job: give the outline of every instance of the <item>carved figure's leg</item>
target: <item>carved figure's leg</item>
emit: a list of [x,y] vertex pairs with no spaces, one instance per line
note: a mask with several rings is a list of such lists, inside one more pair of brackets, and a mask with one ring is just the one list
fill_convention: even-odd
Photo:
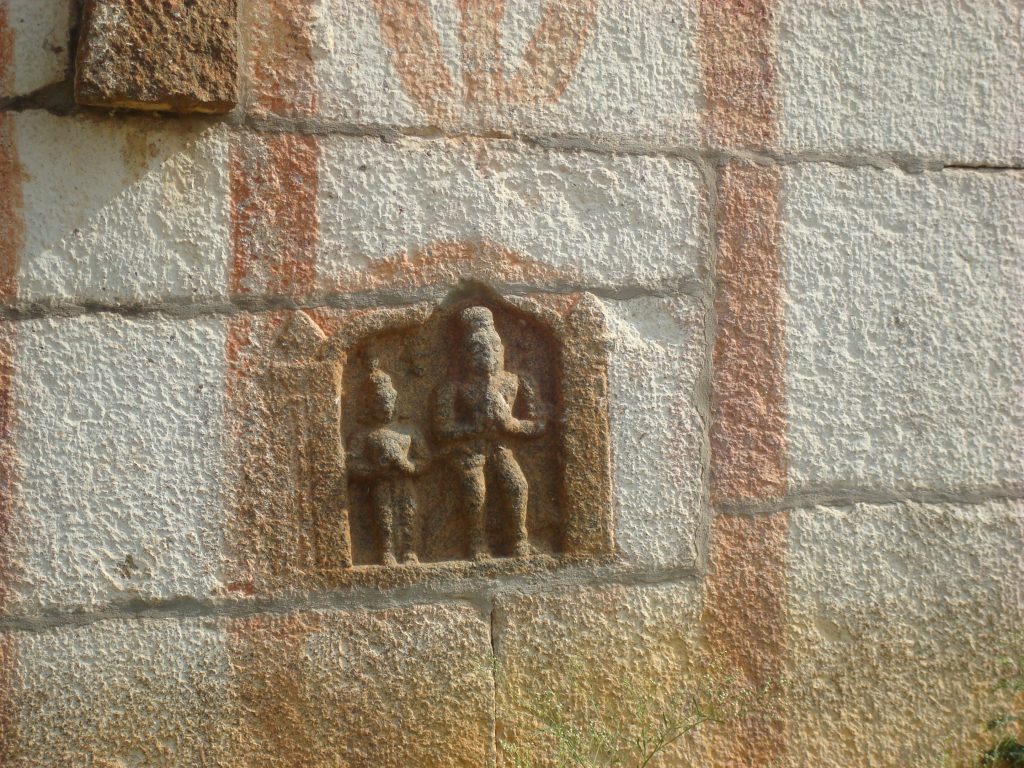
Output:
[[395,511],[397,518],[397,529],[396,533],[397,555],[400,561],[404,563],[418,563],[416,533],[416,507],[412,484],[407,478],[396,482]]
[[382,561],[384,565],[392,566],[396,564],[393,525],[394,511],[393,506],[394,496],[392,483],[387,480],[379,480],[374,483],[371,494],[374,509],[380,525],[382,545]]
[[470,458],[461,463],[458,470],[462,502],[470,528],[470,554],[476,560],[486,559],[490,554],[487,542],[486,521],[486,486],[484,456]]
[[526,556],[530,554],[527,526],[528,494],[528,485],[524,474],[510,449],[503,447],[494,452],[493,459],[493,474],[499,496],[514,526],[514,534],[513,551],[516,556]]

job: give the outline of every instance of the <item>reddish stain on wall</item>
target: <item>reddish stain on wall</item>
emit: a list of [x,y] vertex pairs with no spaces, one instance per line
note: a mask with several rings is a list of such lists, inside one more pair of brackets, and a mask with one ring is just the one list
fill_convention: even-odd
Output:
[[731,162],[719,169],[717,217],[718,243],[717,268],[718,290],[715,300],[718,325],[714,348],[711,439],[712,461],[712,498],[713,502],[752,501],[778,497],[785,493],[787,477],[784,320],[781,286],[782,274],[778,239],[781,174],[777,167]]
[[[750,682],[758,685],[781,675],[786,658],[788,513],[754,516],[721,514],[722,504],[763,501],[785,495],[787,483],[784,320],[779,235],[781,176],[779,168],[730,160],[717,170],[716,334],[713,355],[711,411],[711,501],[720,510],[713,520],[702,624],[712,650],[743,670]],[[778,135],[774,21],[774,0],[702,0],[699,5],[699,37],[697,46],[706,100],[703,121],[705,142],[709,147],[728,149],[768,149]],[[785,758],[787,750],[785,717],[776,714],[729,725],[713,740],[716,764],[735,766],[766,766]]]
[[237,745],[232,751],[232,757],[245,765],[259,765],[271,768],[303,768],[322,764],[316,745],[316,723],[310,721],[303,682],[308,661],[305,646],[309,635],[316,631],[319,622],[315,616],[281,616],[268,614],[246,619],[232,620],[228,631],[231,680],[234,700],[239,716]]
[[[718,515],[714,521],[711,563],[706,579],[702,623],[709,647],[728,664],[743,671],[749,683],[758,686],[779,679],[784,670],[787,647],[786,629],[787,589],[788,512],[762,516]],[[716,765],[759,768],[780,760],[786,755],[786,725],[783,716],[777,713],[753,716],[724,725],[712,746]]]
[[596,27],[597,21],[598,0],[550,0],[543,5],[541,19],[537,30],[524,51],[523,60],[509,88],[508,100],[514,104],[553,103],[558,101],[568,86],[578,67],[586,46]]
[[242,33],[249,55],[249,108],[253,113],[297,117],[307,117],[317,114],[318,100],[315,66],[312,53],[314,44],[313,20],[316,4],[313,0],[263,0],[250,4],[247,16],[243,18]]
[[412,99],[432,118],[442,118],[446,106],[454,95],[454,84],[444,60],[439,36],[431,20],[429,8],[424,0],[374,0],[384,43],[391,49],[402,87],[408,96]]
[[728,148],[766,148],[776,139],[778,131],[777,68],[775,54],[775,0],[701,0],[699,7],[698,51],[706,106],[703,117],[704,135],[709,145]]
[[230,156],[232,240],[232,260],[228,286],[232,295],[263,294],[297,297],[312,292],[315,275],[315,259],[319,228],[318,197],[319,146],[316,137],[293,134],[253,134],[233,145]]
[[[233,297],[281,296],[300,298],[314,291],[319,224],[318,204],[320,147],[315,136],[277,133],[250,134],[236,141],[230,151],[231,221],[232,254],[228,288]],[[233,621],[229,633],[229,661],[239,718],[234,756],[242,764],[292,767],[312,765],[314,757],[305,739],[304,716],[299,709],[304,639],[308,631],[301,622],[273,616]],[[251,5],[243,34],[250,35],[250,110],[255,113],[309,118],[317,113],[317,86],[312,52],[314,3],[309,0],[270,0]],[[267,547],[257,539],[263,530],[248,523],[244,463],[246,458],[242,420],[249,412],[246,407],[261,350],[281,320],[280,313],[241,314],[227,322],[226,373],[227,462],[240,482],[228,514],[224,571],[228,593],[237,596],[256,595],[245,553]]]
[[[4,610],[9,600],[9,582],[10,564],[9,539],[13,522],[17,464],[13,435],[14,415],[13,387],[14,383],[15,328],[12,323],[0,321],[0,611]],[[24,222],[22,212],[21,169],[17,159],[13,115],[0,113],[0,304],[8,303],[17,297],[16,284],[18,261],[24,238]],[[2,634],[0,638],[0,766],[9,765],[14,758],[15,745],[13,688],[17,654],[16,639],[13,634]],[[0,86],[7,91],[13,80],[14,35],[8,24],[6,4],[0,3]]]
[[504,0],[458,0],[457,7],[459,17],[458,36],[463,77],[462,90],[458,92],[445,60],[439,36],[425,0],[374,0],[383,40],[392,52],[392,58],[405,93],[435,121],[454,117],[461,105],[518,105],[554,103],[561,97],[577,70],[585,48],[596,27],[598,0],[544,0],[540,21],[519,62],[512,69],[517,73],[511,79],[507,78],[501,50],[501,24],[505,11]]

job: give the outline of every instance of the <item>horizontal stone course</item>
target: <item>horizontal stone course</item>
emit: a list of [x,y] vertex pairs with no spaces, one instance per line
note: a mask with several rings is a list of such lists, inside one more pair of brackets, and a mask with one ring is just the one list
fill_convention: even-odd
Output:
[[[567,285],[664,289],[699,280],[703,273],[708,230],[703,181],[696,164],[679,159],[540,149],[516,142],[474,140],[432,141],[409,139],[387,144],[375,139],[332,139],[321,142],[320,177],[320,243],[317,258],[317,281],[323,291],[419,289],[433,281],[449,282],[473,277],[498,283],[534,287]],[[510,257],[499,258],[487,251],[488,243],[511,252]]]
[[[226,563],[225,529],[231,519],[237,482],[228,398],[236,385],[229,374],[229,356],[240,329],[239,318],[215,316],[184,320],[158,314],[133,317],[104,313],[10,323],[12,426],[8,447],[16,466],[9,494],[14,512],[5,548],[10,564],[11,612],[22,615],[53,609],[93,608],[135,600],[209,599],[241,594]],[[614,511],[617,562],[621,568],[692,567],[701,519],[702,438],[695,392],[703,357],[703,314],[696,302],[676,298],[602,302],[609,329]],[[398,586],[426,580],[435,585],[464,577],[462,570],[440,568],[379,582]],[[351,583],[375,583],[371,568]]]
[[13,765],[37,768],[84,764],[167,766],[197,765],[213,767],[370,765],[397,768],[410,765],[477,766],[488,764],[492,748],[493,689],[490,675],[488,625],[474,608],[462,604],[443,603],[360,612],[316,612],[237,619],[156,619],[103,621],[83,627],[3,635],[4,693],[12,708],[0,740],[0,751]]
[[706,272],[707,214],[704,182],[695,163],[681,159],[543,149],[512,141],[408,139],[391,143],[339,135],[302,139],[311,194],[299,203],[280,185],[297,172],[294,147],[275,148],[282,134],[256,134],[203,122],[184,123],[156,118],[59,117],[30,110],[16,115],[11,124],[16,187],[22,203],[11,208],[9,226],[21,235],[12,252],[15,293],[5,302],[114,304],[216,302],[240,291],[253,301],[281,292],[271,277],[247,270],[310,272],[308,294],[342,294],[367,291],[409,296],[463,279],[478,279],[497,286],[693,291]]
[[1019,308],[1024,289],[1024,204],[1024,178],[1020,174],[959,171],[917,174],[806,164],[788,168],[784,177],[781,246],[785,269],[789,470],[790,491],[798,494],[850,492],[897,494],[915,491],[958,493],[1019,490],[1024,484],[1024,404],[1024,323]]
[[[696,0],[566,0],[536,4],[471,4],[461,7],[437,0],[403,4],[390,0],[316,1],[287,10],[292,57],[282,55],[274,35],[254,34],[245,44],[254,60],[271,62],[251,74],[255,93],[273,93],[250,107],[257,116],[294,117],[297,104],[301,118],[335,126],[479,134],[498,132],[579,140],[602,146],[659,149],[702,146],[708,78],[722,77],[705,63],[720,60],[728,73],[743,58],[734,51],[712,50],[715,31],[704,27]],[[761,36],[747,24],[767,25],[771,48],[763,58],[778,107],[765,117],[780,130],[766,134],[763,148],[780,152],[848,156],[883,155],[934,163],[1020,165],[1024,160],[1024,124],[1016,86],[1024,56],[1019,5],[1011,0],[984,3],[965,9],[952,0],[912,8],[894,0],[770,3],[766,12],[737,23],[735,35]],[[758,109],[748,98],[737,119]]]
[[332,124],[383,126],[404,129],[478,133],[495,131],[584,137],[614,144],[635,144],[638,139],[657,144],[693,144],[697,136],[699,80],[694,50],[697,24],[695,4],[683,1],[629,0],[561,0],[536,4],[469,3],[461,14],[456,5],[436,0],[410,3],[387,0],[317,0],[302,10],[291,11],[292,23],[302,26],[291,34],[308,54],[275,60],[273,44],[260,35],[252,35],[252,57],[272,59],[276,65],[257,69],[253,86],[258,94],[273,89],[276,99],[258,101],[256,113],[290,116],[295,104],[312,106],[318,120]]

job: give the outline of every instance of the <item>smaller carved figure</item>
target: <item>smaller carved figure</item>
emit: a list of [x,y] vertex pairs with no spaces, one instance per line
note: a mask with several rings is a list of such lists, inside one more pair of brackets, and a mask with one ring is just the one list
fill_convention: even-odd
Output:
[[490,555],[486,532],[487,496],[494,495],[513,526],[513,554],[526,557],[530,551],[527,532],[528,484],[510,445],[510,438],[535,438],[546,432],[547,424],[533,386],[526,378],[505,369],[504,346],[495,327],[492,312],[484,306],[471,306],[461,311],[458,317],[458,330],[461,337],[459,378],[443,385],[437,392],[434,428],[439,439],[450,444],[463,503],[470,525],[470,548],[475,559],[485,559]]
[[422,472],[429,460],[422,434],[415,427],[395,422],[397,395],[390,376],[380,370],[375,361],[368,379],[366,392],[368,428],[351,435],[348,447],[348,470],[350,477],[369,485],[371,503],[379,522],[382,538],[382,560],[385,565],[417,562],[416,547],[416,506],[412,478]]

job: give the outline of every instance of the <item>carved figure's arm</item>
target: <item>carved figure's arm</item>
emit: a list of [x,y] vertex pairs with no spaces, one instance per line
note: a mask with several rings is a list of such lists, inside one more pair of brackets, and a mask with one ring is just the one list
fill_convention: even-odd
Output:
[[411,435],[411,442],[409,450],[409,454],[410,474],[421,474],[429,465],[432,459],[429,449],[422,435],[419,430],[414,430]]
[[535,389],[528,378],[520,376],[517,381],[519,385],[516,401],[522,404],[522,409],[527,417],[522,419],[516,418],[510,413],[504,425],[505,430],[510,434],[523,437],[537,437],[543,434],[547,428],[546,411],[540,402]]

